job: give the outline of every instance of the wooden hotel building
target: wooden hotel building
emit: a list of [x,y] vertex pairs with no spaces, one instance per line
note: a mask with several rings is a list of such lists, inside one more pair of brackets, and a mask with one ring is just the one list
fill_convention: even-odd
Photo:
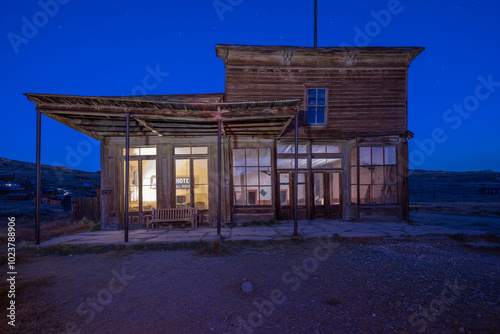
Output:
[[[216,94],[156,95],[117,97],[95,97],[43,94],[25,94],[36,105],[39,120],[42,114],[101,141],[101,223],[104,228],[119,228],[142,224],[153,208],[173,208],[194,207],[198,208],[198,224],[214,226],[218,220],[223,224],[246,221],[331,219],[353,220],[362,219],[384,219],[409,220],[408,183],[408,141],[412,136],[407,123],[408,66],[423,49],[418,47],[304,47],[216,45],[216,54],[225,64],[225,93]],[[128,196],[128,211],[125,204]]]

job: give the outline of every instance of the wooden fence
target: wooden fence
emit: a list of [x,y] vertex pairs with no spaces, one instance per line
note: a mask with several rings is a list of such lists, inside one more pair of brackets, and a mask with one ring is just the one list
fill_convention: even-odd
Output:
[[100,220],[101,211],[100,204],[97,197],[83,197],[81,198],[72,198],[71,201],[72,212],[73,220],[80,220],[85,217],[90,220],[96,221]]

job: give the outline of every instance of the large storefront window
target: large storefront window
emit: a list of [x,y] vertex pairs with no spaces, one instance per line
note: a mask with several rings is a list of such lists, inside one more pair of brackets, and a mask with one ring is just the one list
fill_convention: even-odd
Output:
[[235,205],[272,205],[271,166],[271,148],[242,148],[233,150],[233,173],[234,195],[234,201]]
[[176,147],[174,151],[175,155],[175,175],[176,197],[176,208],[195,207],[200,210],[204,210],[208,209],[208,160],[206,156],[208,153],[208,147]]
[[360,204],[397,204],[397,181],[396,148],[393,146],[377,146],[375,147],[359,147],[359,163],[356,148],[351,149],[351,202],[357,203],[358,195],[359,190],[359,200]]

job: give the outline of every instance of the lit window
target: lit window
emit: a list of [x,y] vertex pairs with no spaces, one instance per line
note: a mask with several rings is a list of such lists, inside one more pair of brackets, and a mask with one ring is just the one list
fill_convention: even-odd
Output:
[[[129,155],[132,156],[140,156],[155,155],[157,154],[156,147],[140,147],[138,148],[130,148],[129,151]],[[126,154],[126,150],[124,147],[122,151],[123,156],[127,155]]]
[[322,125],[326,124],[326,105],[327,101],[326,97],[327,91],[326,89],[316,89],[309,88],[307,91],[307,125]]

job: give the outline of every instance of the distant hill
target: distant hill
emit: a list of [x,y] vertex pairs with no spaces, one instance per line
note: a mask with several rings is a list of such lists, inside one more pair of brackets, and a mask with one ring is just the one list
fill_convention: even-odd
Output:
[[[49,188],[62,188],[70,191],[77,195],[82,195],[86,192],[82,188],[83,183],[100,184],[100,172],[89,172],[71,169],[66,167],[56,166],[42,165],[41,170],[42,186]],[[32,163],[2,158],[0,158],[0,177],[3,175],[14,175],[14,179],[9,182],[23,184],[36,183],[36,164]]]
[[500,189],[500,173],[492,171],[454,172],[439,171],[417,170],[411,170],[409,175],[410,197],[410,202],[473,202],[477,203],[494,202],[500,202],[500,190],[498,195],[493,190],[493,195],[479,193],[481,188],[494,189]]

